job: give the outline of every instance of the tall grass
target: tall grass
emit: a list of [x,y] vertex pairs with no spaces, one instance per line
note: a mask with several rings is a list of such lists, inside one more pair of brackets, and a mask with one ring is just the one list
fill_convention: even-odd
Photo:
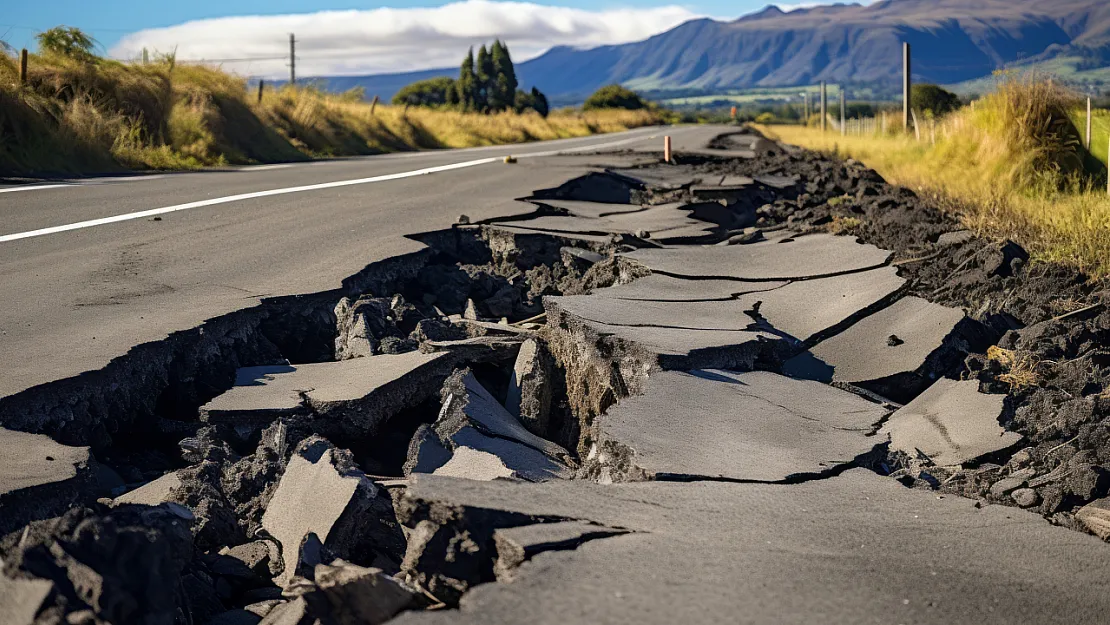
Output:
[[484,115],[378,105],[372,115],[369,103],[307,87],[289,87],[265,90],[262,99],[239,78],[211,67],[175,65],[169,61],[145,65],[99,59],[92,64],[54,56],[31,56],[28,85],[20,86],[15,60],[0,53],[0,174],[101,172],[128,169],[190,169],[217,165],[273,162],[429,148],[467,147],[590,135],[659,123],[662,115],[654,111],[555,111],[546,119],[535,113]]
[[940,205],[959,212],[967,226],[989,236],[1012,238],[1029,248],[1037,259],[1067,263],[1100,278],[1110,276],[1110,197],[1106,190],[1105,163],[1086,151],[1074,121],[1081,104],[1080,98],[1048,81],[1026,76],[1005,78],[993,93],[937,122],[935,146],[927,132],[920,143],[911,135],[896,133],[845,137],[837,133],[792,126],[766,127],[766,133],[792,144],[852,157],[875,169],[890,182],[910,187],[934,198]]

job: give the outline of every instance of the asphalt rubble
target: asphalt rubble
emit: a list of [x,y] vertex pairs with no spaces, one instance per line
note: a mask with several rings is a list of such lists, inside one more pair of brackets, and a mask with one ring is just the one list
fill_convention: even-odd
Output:
[[[423,250],[368,267],[339,291],[276,300],[139,349],[79,383],[64,380],[0,404],[0,611],[11,624],[347,624],[391,621],[622,622],[635,613],[649,621],[712,620],[742,607],[749,622],[787,621],[776,598],[839,620],[858,620],[875,609],[876,598],[844,587],[832,605],[809,607],[805,584],[788,578],[739,583],[731,597],[707,589],[734,575],[731,549],[758,564],[789,560],[798,543],[840,541],[800,529],[808,516],[877,536],[911,552],[957,527],[984,540],[969,571],[951,553],[924,556],[974,580],[1025,561],[1037,549],[1055,550],[1032,577],[998,581],[1015,592],[1010,613],[975,597],[955,606],[892,603],[893,614],[927,622],[991,621],[1021,611],[1027,584],[1092,578],[1110,555],[1096,552],[1083,570],[1067,568],[1067,552],[1093,548],[1079,532],[1110,539],[1110,440],[1104,417],[1110,406],[1110,318],[1102,288],[1071,269],[1032,261],[1019,245],[974,234],[932,201],[890,185],[859,163],[792,149],[740,130],[665,164],[641,157],[634,166],[604,169],[528,197],[533,213],[474,225],[462,214],[452,228],[415,237]],[[919,512],[921,492],[943,501],[912,531],[883,516]],[[1063,613],[1087,587],[1038,597],[1049,613]],[[653,605],[660,577],[645,574],[671,562],[668,605]],[[991,503],[1035,512],[1059,528]],[[735,522],[748,530],[749,545],[737,542]],[[932,581],[889,579],[926,590]]]

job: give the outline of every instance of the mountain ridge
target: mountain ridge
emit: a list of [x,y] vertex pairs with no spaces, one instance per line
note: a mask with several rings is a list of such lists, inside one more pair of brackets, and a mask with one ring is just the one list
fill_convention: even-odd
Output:
[[[784,12],[775,5],[728,22],[704,18],[692,20],[642,41],[584,49],[559,46],[516,66],[521,85],[537,87],[558,101],[581,99],[601,85],[617,82],[639,90],[703,89],[707,91],[756,87],[790,87],[821,81],[851,84],[897,84],[901,70],[901,44],[906,40],[914,49],[914,80],[950,84],[989,76],[993,71],[1034,58],[1051,58],[1065,52],[1105,58],[1110,50],[1110,3],[1105,0],[884,0],[868,5],[842,3]],[[368,93],[387,97],[407,82],[438,76],[454,76],[456,68],[411,73],[332,78],[328,81],[366,88]]]

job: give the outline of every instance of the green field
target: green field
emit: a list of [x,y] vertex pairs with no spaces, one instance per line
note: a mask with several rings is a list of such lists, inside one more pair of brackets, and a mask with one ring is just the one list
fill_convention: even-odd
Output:
[[[1110,151],[1110,110],[1097,110],[1093,111],[1091,154],[1106,165],[1108,158],[1108,151]],[[1082,136],[1085,132],[1085,110],[1074,111],[1071,117],[1074,124]]]
[[[813,96],[819,96],[820,90],[819,85],[804,87],[774,88],[734,89],[717,94],[663,99],[659,102],[665,106],[692,106],[726,102],[737,104],[770,103],[801,103],[803,93],[808,92]],[[828,85],[828,95],[831,101],[839,97],[839,85]],[[816,97],[811,101],[817,102]]]
[[1110,86],[1110,67],[1105,67],[1082,71],[1077,68],[1081,59],[1077,57],[1060,57],[1046,61],[1015,66],[1004,72],[999,72],[995,75],[945,86],[960,95],[983,94],[991,91],[1005,75],[1016,73],[1031,73],[1041,75],[1050,75],[1062,80],[1078,90],[1085,92],[1088,87],[1100,92]]

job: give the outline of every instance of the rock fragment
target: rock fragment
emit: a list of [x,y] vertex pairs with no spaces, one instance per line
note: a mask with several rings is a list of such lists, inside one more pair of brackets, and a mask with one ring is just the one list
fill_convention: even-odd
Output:
[[522,425],[531,433],[541,437],[547,437],[552,397],[552,385],[551,374],[553,363],[543,344],[535,339],[529,339],[522,344],[515,363],[506,398],[505,406],[510,414],[518,418]]
[[1076,514],[1075,518],[1082,523],[1084,527],[1100,538],[1106,540],[1110,539],[1110,497],[1094,500],[1080,509]]
[[940,379],[914,400],[897,411],[883,427],[882,433],[890,436],[892,450],[902,451],[913,456],[919,451],[931,459],[934,464],[941,466],[960,465],[1016,444],[1022,438],[1020,434],[1006,431],[998,422],[1005,396],[980,393],[978,380],[959,381]]
[[10,625],[33,625],[36,617],[53,588],[53,584],[49,581],[43,579],[9,578],[0,571],[0,612],[4,617],[4,622]]
[[398,538],[383,521],[391,509],[390,503],[380,496],[378,487],[355,467],[348,457],[321,437],[312,437],[302,442],[292,457],[262,518],[262,528],[281,545],[283,570],[273,580],[279,585],[285,585],[297,574],[320,563],[326,552],[338,557],[371,560],[373,552],[387,552],[396,548]]

